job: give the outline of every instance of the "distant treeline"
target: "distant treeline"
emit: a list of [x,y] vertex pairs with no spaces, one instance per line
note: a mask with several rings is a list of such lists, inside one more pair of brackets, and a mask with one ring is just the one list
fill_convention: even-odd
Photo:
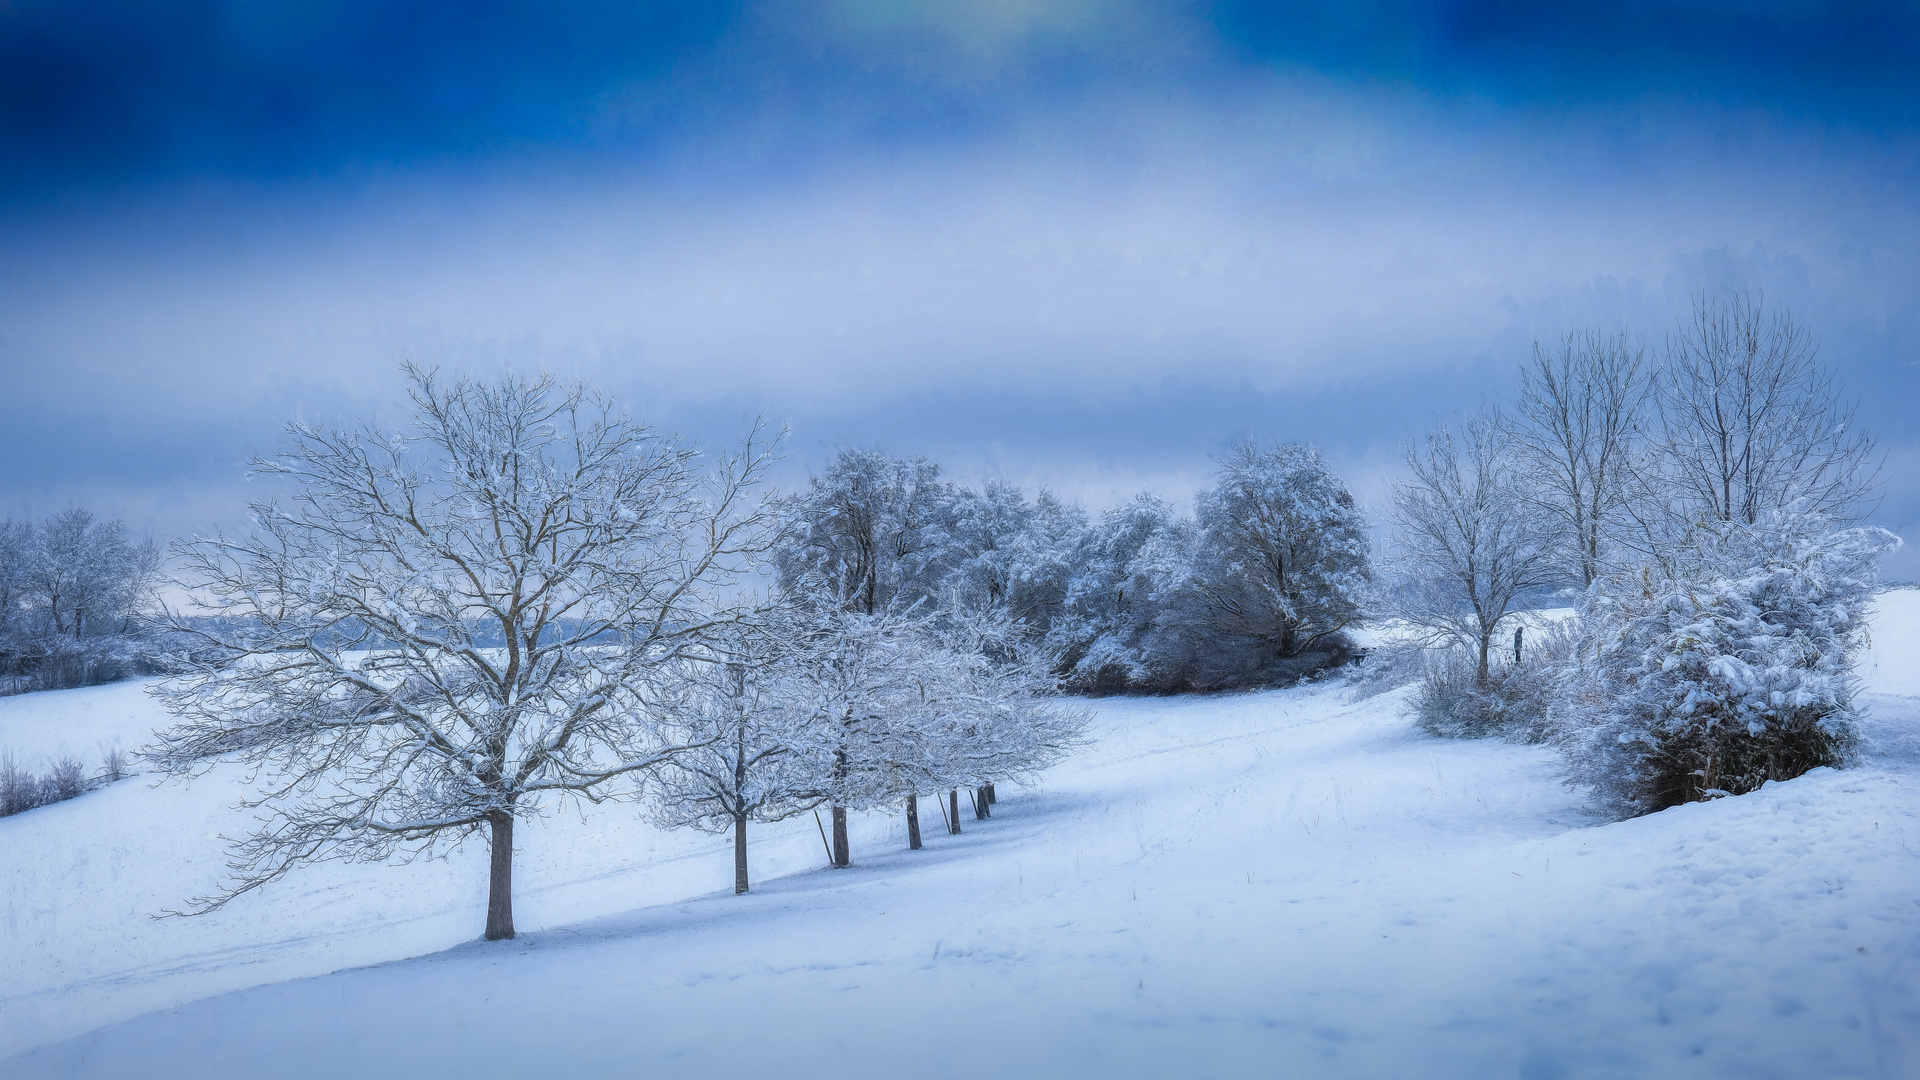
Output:
[[1033,498],[998,480],[975,488],[942,480],[936,462],[863,450],[844,450],[805,492],[782,500],[782,530],[773,555],[784,582],[819,575],[863,612],[952,607],[1004,611],[1054,654],[1063,689],[1089,693],[1210,691],[1287,683],[1348,660],[1372,578],[1368,524],[1352,496],[1311,445],[1238,442],[1221,458],[1215,484],[1196,494],[1191,518],[1148,492],[1093,518],[1043,489]]

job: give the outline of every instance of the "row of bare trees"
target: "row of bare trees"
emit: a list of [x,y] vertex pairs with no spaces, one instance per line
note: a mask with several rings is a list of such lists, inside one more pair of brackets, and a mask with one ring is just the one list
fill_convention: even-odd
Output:
[[848,864],[843,814],[937,787],[1021,777],[1053,760],[1077,739],[1077,720],[1038,701],[1033,661],[1001,648],[1007,619],[942,620],[857,601],[859,591],[810,573],[761,595],[747,588],[791,524],[762,482],[778,441],[756,427],[733,453],[715,458],[628,416],[587,388],[540,379],[450,380],[410,365],[415,422],[401,431],[292,425],[286,450],[255,465],[256,473],[282,482],[288,501],[254,504],[255,532],[182,543],[180,579],[197,601],[197,618],[174,618],[177,675],[159,690],[177,720],[147,757],[166,772],[190,776],[223,761],[253,766],[268,782],[248,806],[265,811],[264,827],[235,843],[228,885],[194,904],[210,911],[307,863],[429,854],[479,834],[491,850],[486,938],[513,937],[512,872],[515,823],[567,802],[649,798],[662,822],[733,828],[739,888],[746,888],[745,825],[831,804],[836,814],[836,865]]

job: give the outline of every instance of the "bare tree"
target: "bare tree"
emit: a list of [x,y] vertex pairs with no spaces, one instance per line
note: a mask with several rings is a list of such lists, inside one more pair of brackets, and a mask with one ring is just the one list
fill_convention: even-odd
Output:
[[407,366],[415,417],[407,431],[289,425],[290,447],[254,472],[292,484],[291,504],[254,503],[257,532],[245,538],[205,537],[180,546],[188,586],[215,620],[175,620],[194,645],[187,674],[159,691],[179,722],[148,756],[171,774],[192,774],[223,758],[256,766],[270,782],[247,806],[269,808],[260,830],[236,843],[229,885],[194,906],[209,911],[308,862],[428,854],[484,830],[492,852],[485,937],[512,938],[511,877],[514,824],[554,798],[604,799],[618,780],[657,766],[678,751],[650,723],[650,689],[664,664],[689,652],[717,621],[715,594],[755,555],[767,514],[752,492],[771,458],[757,427],[737,453],[702,470],[697,450],[623,414],[584,386],[560,386],[551,378],[442,382],[433,371]]
[[1569,333],[1550,351],[1536,343],[1531,360],[1522,366],[1518,401],[1509,428],[1525,488],[1539,509],[1551,519],[1577,557],[1579,581],[1587,587],[1600,575],[1603,550],[1623,520],[1633,490],[1634,466],[1650,389],[1643,353],[1625,334]]
[[1654,485],[1680,522],[1707,520],[1757,524],[1768,512],[1793,507],[1843,523],[1857,520],[1869,509],[1880,466],[1873,437],[1855,425],[1855,406],[1842,401],[1829,371],[1821,365],[1808,332],[1783,311],[1767,312],[1759,295],[1696,299],[1691,314],[1668,338],[1664,363],[1656,383],[1661,445]]
[[1490,662],[1496,639],[1520,596],[1557,580],[1550,537],[1539,516],[1514,495],[1517,484],[1507,426],[1491,415],[1469,420],[1458,438],[1446,427],[1429,434],[1423,447],[1409,446],[1405,457],[1413,480],[1395,486],[1393,496],[1396,556],[1403,582],[1391,601],[1393,613],[1437,643],[1450,640],[1466,647],[1476,656],[1475,687],[1483,691],[1490,683]]

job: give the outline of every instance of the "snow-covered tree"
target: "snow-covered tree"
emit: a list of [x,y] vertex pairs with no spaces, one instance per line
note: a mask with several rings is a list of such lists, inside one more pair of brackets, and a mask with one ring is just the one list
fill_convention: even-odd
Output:
[[1817,766],[1843,764],[1853,743],[1853,663],[1865,635],[1864,613],[1875,587],[1878,559],[1899,540],[1877,527],[1834,530],[1821,514],[1772,513],[1756,525],[1731,520],[1696,530],[1688,557],[1603,578],[1590,595],[1585,644],[1562,679],[1557,719],[1569,749],[1570,782],[1587,786],[1601,805],[1621,814],[1645,813],[1690,801],[1752,791],[1768,780],[1786,780]]
[[767,513],[754,494],[771,449],[753,434],[737,453],[703,468],[697,450],[628,417],[583,386],[559,386],[551,377],[442,381],[433,371],[407,366],[415,417],[403,431],[290,424],[287,449],[254,465],[256,475],[288,485],[290,501],[254,503],[252,536],[199,538],[180,547],[186,586],[213,620],[181,620],[176,629],[196,645],[160,696],[180,723],[162,735],[150,758],[172,774],[191,774],[221,759],[258,766],[269,784],[250,805],[268,810],[258,831],[236,843],[229,885],[196,905],[209,911],[308,862],[426,853],[484,831],[491,853],[485,937],[512,937],[511,878],[514,824],[557,798],[601,799],[621,781],[669,760],[680,747],[661,740],[651,700],[668,664],[695,648],[718,620],[716,596],[760,549]]
[[1317,448],[1299,442],[1264,448],[1242,439],[1221,460],[1216,484],[1196,497],[1196,517],[1199,533],[1192,583],[1210,629],[1224,637],[1250,643],[1258,661],[1290,659],[1323,648],[1363,619],[1362,597],[1371,581],[1369,524],[1343,483],[1326,467]]
[[784,501],[785,532],[776,556],[783,586],[794,590],[804,578],[812,582],[807,589],[827,589],[847,609],[876,614],[896,603],[909,604],[935,593],[943,570],[937,562],[947,543],[946,527],[952,487],[939,479],[939,465],[925,458],[895,459],[877,451],[843,450],[824,474],[811,479],[807,491]]
[[122,522],[97,520],[90,512],[77,508],[59,512],[38,523],[0,521],[0,673],[26,677],[29,685],[52,688],[104,681],[130,673],[134,638],[140,630],[139,617],[150,608],[161,562],[157,544],[136,536]]
[[57,513],[32,530],[28,546],[30,555],[24,576],[23,596],[32,615],[55,634],[76,638],[125,632],[129,616],[146,600],[160,568],[159,548],[150,540],[137,539],[121,521],[97,521],[92,513],[76,508]]
[[[928,659],[928,628],[933,613],[917,605],[904,610],[889,607],[873,613],[846,608],[837,585],[802,581],[816,588],[795,591],[791,616],[784,621],[781,696],[798,717],[790,745],[811,797],[830,806],[832,818],[831,860],[837,868],[852,865],[846,818],[849,811],[875,808],[909,796],[930,771],[936,752],[927,740],[918,685]],[[917,821],[917,805],[909,805],[910,816]]]
[[998,782],[1026,779],[1049,767],[1085,740],[1086,711],[1062,704],[1056,696],[1058,653],[1008,612],[949,603],[937,623],[925,657],[916,669],[914,690],[919,702],[917,723],[930,754],[925,766],[925,780],[949,789],[949,804],[957,820],[957,786],[975,787],[976,817],[986,817]]
[[951,501],[946,543],[940,559],[945,571],[942,591],[953,593],[962,604],[1005,611],[1036,635],[1044,635],[1064,610],[1073,572],[1072,553],[1086,527],[1085,514],[1043,490],[1030,502],[1019,489],[998,479],[989,479],[978,492],[970,488],[957,488]]
[[1080,537],[1070,557],[1071,577],[1064,604],[1065,612],[1050,628],[1047,641],[1059,653],[1066,685],[1082,691],[1109,692],[1158,686],[1167,672],[1148,659],[1166,583],[1183,577],[1189,564],[1194,531],[1191,522],[1180,519],[1166,501],[1143,492],[1125,504],[1108,509]]
[[663,742],[688,747],[668,760],[652,775],[649,794],[654,820],[666,828],[690,826],[711,832],[733,832],[736,895],[750,891],[746,833],[749,822],[776,822],[814,807],[821,798],[799,752],[808,742],[807,715],[795,707],[789,663],[793,657],[781,636],[786,629],[774,608],[762,605],[760,617],[743,620],[708,637],[701,652],[673,661],[665,677],[653,681],[661,690],[653,706],[662,719]]
[[33,528],[28,522],[0,521],[0,672],[10,673],[26,630],[25,599]]
[[833,808],[831,858],[834,866],[850,866],[847,812],[905,803],[910,847],[919,848],[918,801],[921,792],[946,790],[948,829],[958,833],[958,788],[980,789],[973,800],[982,817],[994,783],[1025,778],[1048,766],[1080,740],[1085,718],[1053,698],[1055,654],[1005,610],[968,607],[951,595],[943,606],[921,605],[869,614],[847,610],[828,595],[796,595],[781,625],[780,699],[795,714],[784,734],[804,782],[795,781],[795,790]]
[[1559,581],[1550,528],[1516,492],[1520,485],[1506,427],[1488,415],[1465,423],[1459,436],[1443,427],[1429,435],[1423,446],[1409,445],[1406,458],[1412,479],[1393,488],[1393,521],[1397,531],[1392,541],[1398,580],[1387,602],[1392,613],[1436,645],[1459,645],[1475,657],[1474,684],[1479,691],[1489,687],[1492,654],[1521,596]]
[[1347,643],[1343,632],[1362,618],[1361,598],[1371,578],[1369,526],[1352,497],[1311,445],[1287,444],[1265,448],[1243,440],[1222,457],[1216,484],[1196,495],[1196,518],[1180,519],[1166,503],[1146,493],[1103,514],[1080,538],[1067,560],[1072,572],[1060,614],[1046,638],[1062,657],[1064,684],[1079,690],[1168,692],[1261,685],[1298,678],[1338,657]]

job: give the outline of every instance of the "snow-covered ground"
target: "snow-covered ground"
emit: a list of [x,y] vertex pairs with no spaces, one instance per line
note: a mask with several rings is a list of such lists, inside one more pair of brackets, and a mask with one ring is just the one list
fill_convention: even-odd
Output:
[[[1920,1067],[1920,591],[1883,595],[1867,660],[1868,754],[1856,770],[1824,771],[1750,795],[1605,825],[1586,815],[1546,749],[1425,738],[1399,715],[1399,693],[1352,703],[1338,686],[1216,698],[1098,701],[1095,747],[1051,772],[1040,789],[1003,791],[996,817],[949,838],[932,816],[927,851],[907,852],[897,818],[858,822],[854,870],[827,871],[812,818],[764,829],[754,845],[755,892],[734,898],[725,838],[657,833],[621,807],[558,815],[520,832],[516,942],[478,943],[486,853],[477,844],[443,863],[313,868],[206,917],[150,919],[216,882],[243,777],[219,772],[187,786],[138,780],[0,822],[6,917],[0,952],[0,1059],[2,1076],[517,1076],[603,1066],[618,1075],[714,1075],[741,1070],[808,1076],[1152,1075],[1913,1077]],[[142,742],[159,717],[135,685],[0,700],[0,747],[28,760],[68,747],[91,762],[99,741]]]

